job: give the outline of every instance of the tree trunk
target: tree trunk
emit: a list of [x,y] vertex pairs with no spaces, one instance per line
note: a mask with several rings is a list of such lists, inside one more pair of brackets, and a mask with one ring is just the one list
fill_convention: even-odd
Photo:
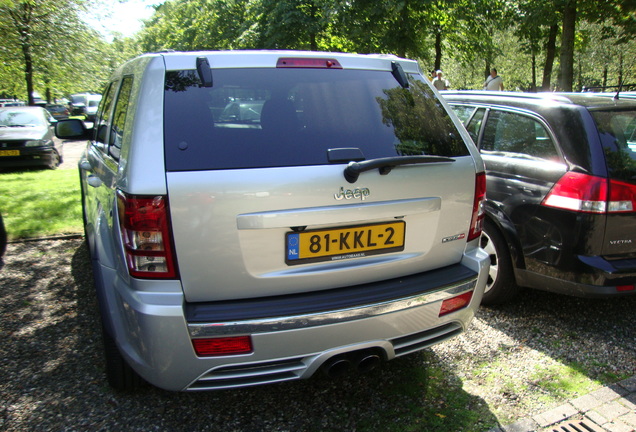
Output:
[[34,105],[34,101],[33,94],[34,90],[33,83],[33,65],[30,42],[30,39],[28,35],[24,35],[22,42],[21,40],[23,54],[25,63],[25,70],[24,68],[27,94],[28,105]]
[[435,55],[434,68],[435,70],[439,70],[441,69],[442,47],[442,40],[441,31],[437,30],[435,34]]
[[620,86],[624,83],[623,80],[623,79],[624,59],[622,49],[619,53],[619,66],[618,81],[618,85]]
[[551,77],[553,69],[554,61],[556,53],[556,40],[558,32],[559,25],[555,24],[550,27],[548,40],[546,44],[546,59],[543,73],[542,86],[542,91],[551,91]]
[[531,58],[532,68],[532,77],[531,88],[531,92],[535,92],[537,91],[536,78],[536,54],[534,50],[533,50]]
[[561,78],[559,87],[561,91],[572,92],[574,69],[573,65],[574,45],[577,12],[577,0],[568,0],[564,8],[563,17],[560,63]]

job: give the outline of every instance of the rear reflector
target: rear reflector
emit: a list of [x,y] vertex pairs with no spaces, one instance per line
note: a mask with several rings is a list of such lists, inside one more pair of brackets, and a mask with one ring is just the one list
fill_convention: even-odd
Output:
[[468,306],[472,298],[473,291],[469,291],[460,295],[444,300],[442,303],[438,317],[443,316]]
[[633,212],[636,207],[636,185],[613,180],[609,181],[605,178],[592,176],[582,173],[568,172],[556,183],[543,201],[543,205],[558,208],[580,212],[595,213],[614,213]]
[[337,69],[343,69],[339,62],[335,59],[315,58],[279,58],[277,62],[277,68],[314,68]]
[[468,238],[468,241],[479,238],[482,232],[484,216],[485,215],[483,206],[486,194],[486,174],[482,172],[476,174],[475,191],[472,216]]
[[617,292],[623,292],[634,291],[636,288],[636,286],[634,285],[623,285],[621,286],[617,286],[616,288]]
[[176,265],[173,257],[168,216],[167,199],[163,196],[132,196],[119,191],[117,196],[119,221],[126,259],[130,275],[139,278],[161,278],[165,279],[176,278]]
[[250,336],[239,336],[237,337],[205,338],[206,339],[193,339],[192,343],[197,356],[201,357],[222,356],[230,355],[247,354],[252,352],[252,345]]

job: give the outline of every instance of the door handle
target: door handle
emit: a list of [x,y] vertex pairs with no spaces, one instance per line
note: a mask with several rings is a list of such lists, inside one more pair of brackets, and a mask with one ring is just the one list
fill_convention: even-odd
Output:
[[92,167],[91,166],[90,162],[86,160],[82,160],[79,164],[80,169],[85,170],[91,170]]

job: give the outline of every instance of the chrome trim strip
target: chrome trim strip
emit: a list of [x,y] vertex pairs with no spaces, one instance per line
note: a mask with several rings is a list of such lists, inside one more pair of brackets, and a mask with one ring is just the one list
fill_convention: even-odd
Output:
[[331,206],[262,212],[249,214],[241,214],[237,216],[237,228],[241,230],[283,228],[319,224],[342,223],[343,220],[356,223],[371,219],[390,218],[421,213],[435,212],[441,210],[441,199],[436,197],[377,202],[368,202],[356,204],[336,205]]
[[192,323],[187,325],[191,338],[215,337],[227,335],[264,333],[298,329],[339,323],[373,317],[421,306],[430,303],[443,300],[474,289],[477,282],[477,277],[467,282],[463,282],[453,286],[446,287],[424,294],[358,307],[313,314],[231,322],[205,323]]

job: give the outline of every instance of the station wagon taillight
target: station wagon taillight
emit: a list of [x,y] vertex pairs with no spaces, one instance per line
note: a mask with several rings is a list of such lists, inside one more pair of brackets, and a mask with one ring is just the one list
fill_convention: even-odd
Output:
[[119,221],[128,269],[131,276],[139,278],[157,278],[170,279],[176,277],[176,264],[172,252],[170,224],[168,218],[168,208],[166,196],[135,196],[118,191],[118,209]]
[[485,213],[483,207],[486,194],[486,174],[482,172],[476,174],[475,191],[472,216],[468,238],[468,241],[479,238],[482,232]]
[[558,208],[580,212],[597,213],[611,213],[634,212],[636,200],[636,185],[575,172],[568,172],[555,184],[543,201],[543,205]]

